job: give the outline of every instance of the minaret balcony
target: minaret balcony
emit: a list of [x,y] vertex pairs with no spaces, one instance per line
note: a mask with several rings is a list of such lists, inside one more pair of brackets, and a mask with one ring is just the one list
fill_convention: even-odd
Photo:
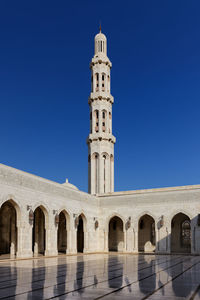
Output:
[[95,92],[91,92],[88,101],[89,104],[95,100],[104,100],[108,101],[113,104],[114,103],[114,99],[112,95],[108,92],[99,91]]
[[87,139],[87,143],[89,143],[93,141],[98,141],[98,140],[100,141],[105,140],[113,143],[113,145],[116,141],[116,139],[112,134],[108,133],[100,132],[102,133],[97,132],[95,133],[90,133]]

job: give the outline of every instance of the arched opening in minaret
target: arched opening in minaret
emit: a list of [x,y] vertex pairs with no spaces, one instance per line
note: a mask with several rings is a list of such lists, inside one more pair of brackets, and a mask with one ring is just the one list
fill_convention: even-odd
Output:
[[107,116],[107,112],[108,111],[104,110],[102,112],[102,132],[106,132],[107,123],[106,120]]
[[106,80],[106,74],[104,73],[102,73],[102,92],[105,92]]
[[78,217],[77,234],[77,252],[83,253],[84,252],[85,242],[85,237],[84,237],[86,229],[86,219],[84,215],[82,214]]
[[109,247],[109,251],[116,251],[118,252],[123,251],[124,247],[124,238],[123,221],[117,216],[115,216],[111,218],[109,222],[109,234],[108,239]]
[[112,115],[110,111],[109,113],[109,125],[108,123],[109,130],[108,130],[110,134],[112,131]]
[[99,132],[99,111],[97,110],[94,111],[95,126],[95,132]]
[[155,222],[153,218],[150,215],[146,214],[140,218],[138,224],[138,251],[141,252],[154,252],[155,250]]
[[190,218],[186,215],[182,213],[177,213],[173,218],[171,222],[171,252],[186,253],[191,253],[191,225]]
[[99,90],[99,73],[96,73],[95,76],[96,90],[97,93]]
[[59,217],[58,229],[57,236],[57,242],[58,252],[61,253],[66,253],[67,251],[67,233],[68,235],[67,229],[69,226],[69,217],[68,213],[64,210],[60,212]]
[[11,257],[15,255],[17,251],[17,212],[16,208],[18,208],[14,201],[10,200],[8,200],[1,206],[0,211],[0,255],[7,254],[9,254]]
[[110,76],[108,74],[107,79],[107,92],[110,92]]
[[34,256],[38,256],[36,255],[40,254],[44,255],[45,254],[46,242],[46,233],[45,226],[46,228],[45,219],[45,213],[47,217],[47,213],[45,209],[41,206],[40,206],[36,208],[34,212],[33,228],[32,241],[32,249]]

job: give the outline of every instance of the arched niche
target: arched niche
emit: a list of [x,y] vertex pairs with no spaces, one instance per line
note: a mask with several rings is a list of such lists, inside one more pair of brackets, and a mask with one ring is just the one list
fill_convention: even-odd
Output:
[[113,251],[122,252],[124,248],[124,226],[123,222],[121,218],[117,216],[113,216],[110,220],[109,222],[109,226],[108,241],[109,251]]
[[69,246],[67,242],[68,239],[67,236],[69,232],[69,223],[70,225],[69,219],[69,215],[66,210],[62,210],[59,214],[59,219],[57,235],[57,244],[58,252],[61,253],[66,253],[67,251],[68,246]]
[[45,207],[41,205],[34,210],[33,228],[32,231],[32,249],[34,256],[37,256],[38,254],[43,255],[45,255],[46,245],[46,230],[48,222],[48,213]]
[[172,218],[171,225],[171,252],[184,253],[191,253],[191,224],[189,216],[183,213],[178,213]]
[[77,231],[77,252],[82,253],[84,252],[85,246],[85,241],[86,243],[85,239],[86,225],[86,218],[84,214],[80,214],[78,218]]
[[2,204],[2,205],[0,209],[0,255],[7,254],[13,257],[14,256],[16,255],[18,242],[17,225],[19,223],[19,219],[20,211],[19,207],[16,203],[16,202],[11,199],[6,201]]
[[146,215],[141,216],[138,222],[138,251],[141,252],[154,252],[155,250],[156,243],[155,226],[155,221],[151,215],[145,214]]

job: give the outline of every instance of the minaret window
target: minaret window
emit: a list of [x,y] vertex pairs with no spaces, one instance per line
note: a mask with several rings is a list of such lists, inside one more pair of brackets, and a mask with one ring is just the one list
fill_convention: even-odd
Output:
[[112,123],[112,116],[110,111],[109,113],[109,133],[111,133],[112,127],[111,129]]
[[107,121],[106,119],[107,113],[104,109],[102,112],[102,131],[105,132],[106,132],[106,129],[107,125],[106,127]]
[[110,76],[108,74],[107,87],[107,92],[110,92]]
[[93,113],[95,113],[95,132],[99,132],[99,111],[97,110]]
[[104,93],[105,89],[105,78],[106,76],[103,72],[102,77],[102,90]]
[[99,91],[99,75],[100,74],[96,73],[96,92]]

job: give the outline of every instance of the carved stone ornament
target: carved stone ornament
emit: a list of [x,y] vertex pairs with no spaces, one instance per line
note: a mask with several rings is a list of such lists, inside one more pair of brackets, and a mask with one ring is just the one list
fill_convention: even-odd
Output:
[[159,222],[160,228],[163,227],[164,223],[164,217],[163,214],[160,218]]
[[126,223],[126,230],[128,230],[131,226],[131,222],[128,218],[128,221]]
[[29,222],[33,222],[34,218],[34,213],[32,209],[30,209],[29,212]]
[[79,223],[79,217],[76,217],[75,220],[75,228],[77,228]]
[[94,224],[95,226],[95,230],[99,227],[99,223],[97,219]]
[[55,224],[58,225],[59,223],[59,217],[58,213],[56,213],[55,218]]

